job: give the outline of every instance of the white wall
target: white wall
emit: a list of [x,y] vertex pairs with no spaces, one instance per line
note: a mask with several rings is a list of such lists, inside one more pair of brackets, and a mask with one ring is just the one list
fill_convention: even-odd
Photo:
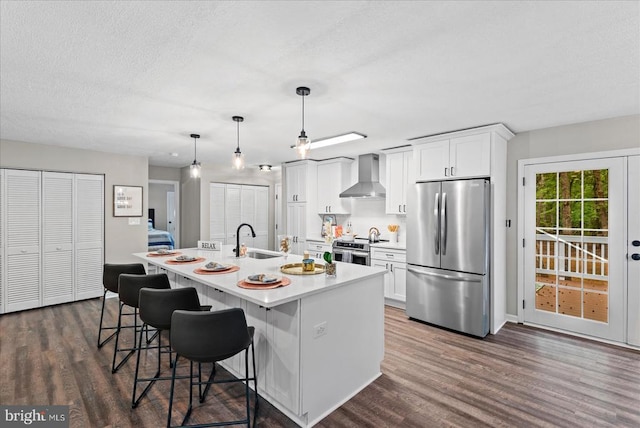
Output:
[[517,315],[517,247],[519,240],[517,234],[517,201],[519,188],[517,166],[518,160],[523,159],[605,151],[640,147],[640,115],[634,115],[543,129],[520,133],[507,143],[507,218],[512,220],[512,226],[507,232],[507,313]]
[[[27,169],[66,172],[97,174],[105,174],[105,262],[114,263],[124,263],[138,261],[130,254],[147,250],[147,204],[148,161],[146,157],[126,156],[101,152],[19,142],[0,140],[0,167],[5,168]],[[124,185],[143,186],[143,215],[139,225],[129,226],[127,217],[113,217],[113,185]]]

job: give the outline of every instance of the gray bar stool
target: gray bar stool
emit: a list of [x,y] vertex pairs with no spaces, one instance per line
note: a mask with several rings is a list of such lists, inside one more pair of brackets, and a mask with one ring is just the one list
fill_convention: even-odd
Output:
[[[120,302],[118,323],[112,363],[112,373],[114,373],[137,351],[138,333],[141,337],[144,326],[138,329],[137,316],[139,305],[139,293],[141,288],[164,289],[170,289],[170,283],[166,274],[160,274],[143,275],[121,274],[119,277],[119,287],[118,294]],[[119,348],[119,341],[121,329],[121,315],[125,305],[133,309],[134,320],[133,331],[133,347],[127,348]],[[116,366],[116,355],[121,352],[127,352],[127,353]],[[147,333],[147,341],[150,342]],[[130,328],[130,325],[125,328]]]
[[[255,355],[253,343],[254,328],[247,325],[243,309],[233,308],[214,312],[202,313],[177,310],[173,313],[171,324],[171,345],[176,354],[176,358],[173,367],[167,426],[171,428],[173,398],[177,367],[180,356],[190,360],[190,368],[189,405],[181,425],[185,426],[192,412],[193,385],[198,385],[200,391],[202,385],[206,385],[204,393],[200,392],[200,402],[204,402],[211,384],[238,382],[245,382],[246,418],[242,420],[237,420],[195,425],[188,426],[206,427],[245,424],[250,428],[250,396],[249,381],[253,380],[255,393],[254,410],[254,426],[258,408],[257,378],[255,366]],[[214,380],[215,374],[215,363],[227,359],[243,351],[245,355],[245,377],[225,380]],[[202,363],[214,363],[210,377],[206,382],[201,381],[201,371],[198,370],[197,382],[193,381],[193,362]],[[253,377],[249,377],[249,347],[251,347],[253,366]]]
[[[100,348],[110,340],[116,336],[118,327],[116,326],[108,327],[104,327],[103,324],[106,296],[107,292],[118,293],[118,281],[119,275],[124,273],[128,274],[145,275],[146,273],[144,265],[140,263],[134,263],[130,264],[104,264],[103,269],[103,281],[104,293],[102,299],[102,305],[98,336],[97,347]],[[103,330],[117,330],[102,341],[101,340],[101,334]],[[120,324],[120,319],[118,321]]]
[[[132,399],[132,408],[136,408],[141,400],[157,380],[171,380],[170,376],[160,377],[161,368],[162,340],[162,332],[171,330],[171,318],[174,310],[197,311],[210,311],[211,305],[201,305],[195,288],[191,287],[165,290],[142,288],[139,293],[139,309],[140,317],[143,322],[143,327],[151,327],[157,329],[157,366],[155,376],[148,378],[139,378],[140,355],[142,351],[151,349],[148,342],[146,348],[142,348],[142,333],[138,339],[138,351],[134,379]],[[136,396],[137,384],[141,382],[149,382],[137,398]],[[170,366],[172,366],[170,346],[164,346],[170,348],[163,353],[170,353]]]

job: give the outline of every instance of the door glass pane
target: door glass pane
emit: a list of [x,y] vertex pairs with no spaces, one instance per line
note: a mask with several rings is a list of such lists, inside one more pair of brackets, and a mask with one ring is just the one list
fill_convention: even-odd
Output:
[[536,309],[566,316],[577,317],[608,323],[609,290],[608,273],[608,169],[536,174],[536,253],[535,257],[536,275]]

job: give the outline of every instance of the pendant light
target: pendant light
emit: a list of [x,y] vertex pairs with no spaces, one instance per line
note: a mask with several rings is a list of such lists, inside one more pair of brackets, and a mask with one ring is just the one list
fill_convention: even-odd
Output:
[[298,87],[295,92],[302,97],[302,129],[300,134],[296,142],[295,147],[299,158],[302,159],[306,158],[309,154],[310,150],[310,140],[307,136],[304,129],[304,97],[310,95],[310,89],[307,87]]
[[245,119],[240,116],[233,116],[232,118],[237,124],[237,147],[233,157],[233,167],[238,170],[244,169],[245,165],[244,160],[244,155],[241,153],[239,145],[239,124]]
[[200,177],[201,167],[201,163],[197,161],[197,139],[201,137],[200,136],[199,134],[190,134],[190,137],[194,139],[194,160],[190,167],[190,173],[193,178],[197,178]]

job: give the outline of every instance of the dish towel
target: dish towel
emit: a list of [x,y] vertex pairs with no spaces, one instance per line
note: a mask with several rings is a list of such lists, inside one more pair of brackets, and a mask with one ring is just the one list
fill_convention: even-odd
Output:
[[345,263],[352,263],[352,253],[351,251],[345,250],[342,254],[342,259],[341,261]]

